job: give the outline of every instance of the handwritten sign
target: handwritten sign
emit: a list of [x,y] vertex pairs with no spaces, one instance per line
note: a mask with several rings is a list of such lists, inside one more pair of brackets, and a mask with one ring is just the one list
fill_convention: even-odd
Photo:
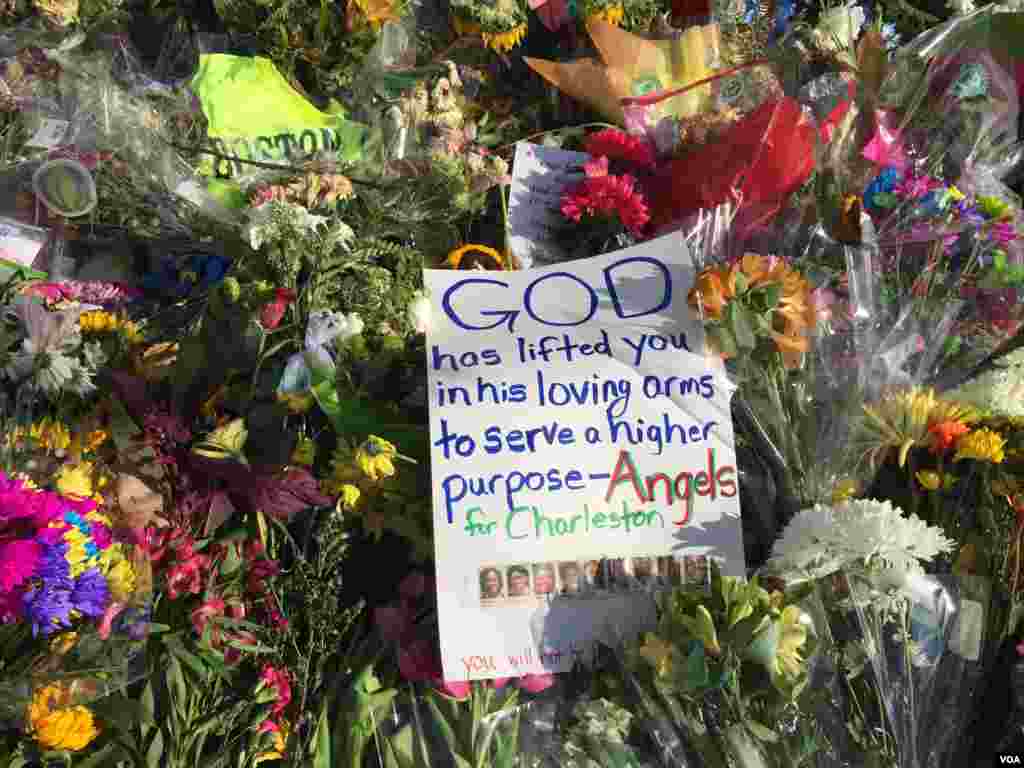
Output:
[[444,672],[448,679],[462,680],[566,670],[598,642],[648,626],[655,619],[650,590],[681,584],[707,586],[710,558],[720,559],[723,572],[742,576],[744,567],[729,390],[719,363],[705,357],[702,327],[685,302],[696,272],[681,235],[677,233],[625,250],[561,266],[517,272],[425,271],[434,314],[427,344],[438,599]]
[[568,187],[584,178],[583,165],[590,157],[585,153],[567,151],[524,142],[516,145],[509,204],[510,248],[523,267],[528,267],[564,261],[567,255],[557,242],[554,229],[565,224],[559,209],[562,193]]

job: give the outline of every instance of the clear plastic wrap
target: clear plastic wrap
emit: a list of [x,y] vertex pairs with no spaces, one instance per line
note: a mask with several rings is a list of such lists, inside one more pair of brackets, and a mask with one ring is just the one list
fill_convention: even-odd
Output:
[[817,649],[817,632],[810,615],[798,605],[799,595],[766,589],[755,580],[750,582],[722,576],[714,565],[709,591],[676,591],[662,596],[659,626],[639,639],[623,636],[623,647],[607,654],[606,689],[613,702],[633,714],[631,724],[652,764],[669,768],[729,768],[778,768],[803,765],[815,750],[816,722],[804,714],[802,702]]

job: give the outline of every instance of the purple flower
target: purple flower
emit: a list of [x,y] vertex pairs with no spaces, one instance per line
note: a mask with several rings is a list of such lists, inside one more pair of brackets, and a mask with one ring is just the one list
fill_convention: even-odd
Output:
[[69,565],[66,559],[67,545],[63,543],[56,544],[44,544],[37,571],[37,576],[45,582],[49,581],[70,580]]
[[109,590],[105,578],[97,568],[91,568],[83,573],[76,581],[71,596],[71,602],[74,608],[82,614],[89,617],[94,618],[101,616],[105,611],[110,598]]
[[24,594],[23,599],[26,614],[32,624],[34,636],[41,632],[45,637],[61,629],[71,627],[70,614],[73,607],[71,598],[73,582],[68,578],[59,578],[44,581],[35,585]]

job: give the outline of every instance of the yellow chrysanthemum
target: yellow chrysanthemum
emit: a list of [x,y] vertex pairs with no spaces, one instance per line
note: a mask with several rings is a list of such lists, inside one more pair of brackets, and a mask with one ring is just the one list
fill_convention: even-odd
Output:
[[371,435],[357,450],[355,456],[355,464],[366,477],[373,481],[377,481],[383,478],[390,477],[395,474],[395,470],[393,461],[397,454],[397,450],[394,445],[376,436]]
[[80,751],[90,744],[100,733],[91,711],[83,706],[77,705],[71,706],[71,697],[69,689],[56,683],[37,689],[29,706],[28,718],[31,731],[37,742],[47,750]]
[[936,490],[941,486],[942,482],[941,476],[938,472],[931,470],[922,470],[916,473],[916,477],[920,485],[927,490],[932,491]]
[[961,437],[957,442],[957,448],[954,461],[959,461],[963,459],[970,459],[995,463],[1002,463],[1005,458],[1005,448],[1006,440],[998,433],[986,428],[980,428]]
[[361,492],[359,488],[352,484],[348,483],[340,484],[338,506],[344,510],[353,510],[361,497]]
[[79,318],[79,325],[82,332],[89,333],[109,333],[117,330],[119,326],[119,319],[115,314],[101,310],[94,310],[82,314]]
[[588,14],[587,19],[588,23],[594,20],[602,21],[615,26],[619,26],[624,18],[624,9],[622,5],[618,4],[614,4],[605,7],[592,13]]
[[491,271],[499,271],[505,269],[505,261],[499,252],[493,248],[484,245],[474,244],[467,244],[449,253],[445,261],[446,265],[454,269],[469,270],[477,269]]
[[65,464],[58,470],[55,481],[57,491],[64,496],[81,499],[97,497],[93,479],[94,467],[91,462],[82,462],[76,465]]

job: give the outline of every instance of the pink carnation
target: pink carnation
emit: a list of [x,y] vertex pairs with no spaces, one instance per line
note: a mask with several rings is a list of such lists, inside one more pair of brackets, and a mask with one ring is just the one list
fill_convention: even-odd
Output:
[[0,592],[13,592],[16,588],[34,575],[42,549],[41,545],[32,539],[19,539],[0,544]]
[[613,161],[619,161],[633,165],[641,169],[653,168],[656,161],[654,150],[648,142],[640,138],[616,129],[604,129],[587,137],[584,143],[584,148],[587,153],[595,157],[603,156]]
[[584,216],[603,217],[617,216],[622,224],[636,236],[640,236],[650,217],[646,202],[642,194],[635,189],[636,179],[628,174],[620,176],[607,174],[608,161],[606,156],[585,164],[586,178],[562,196],[561,211],[565,217],[579,223]]

